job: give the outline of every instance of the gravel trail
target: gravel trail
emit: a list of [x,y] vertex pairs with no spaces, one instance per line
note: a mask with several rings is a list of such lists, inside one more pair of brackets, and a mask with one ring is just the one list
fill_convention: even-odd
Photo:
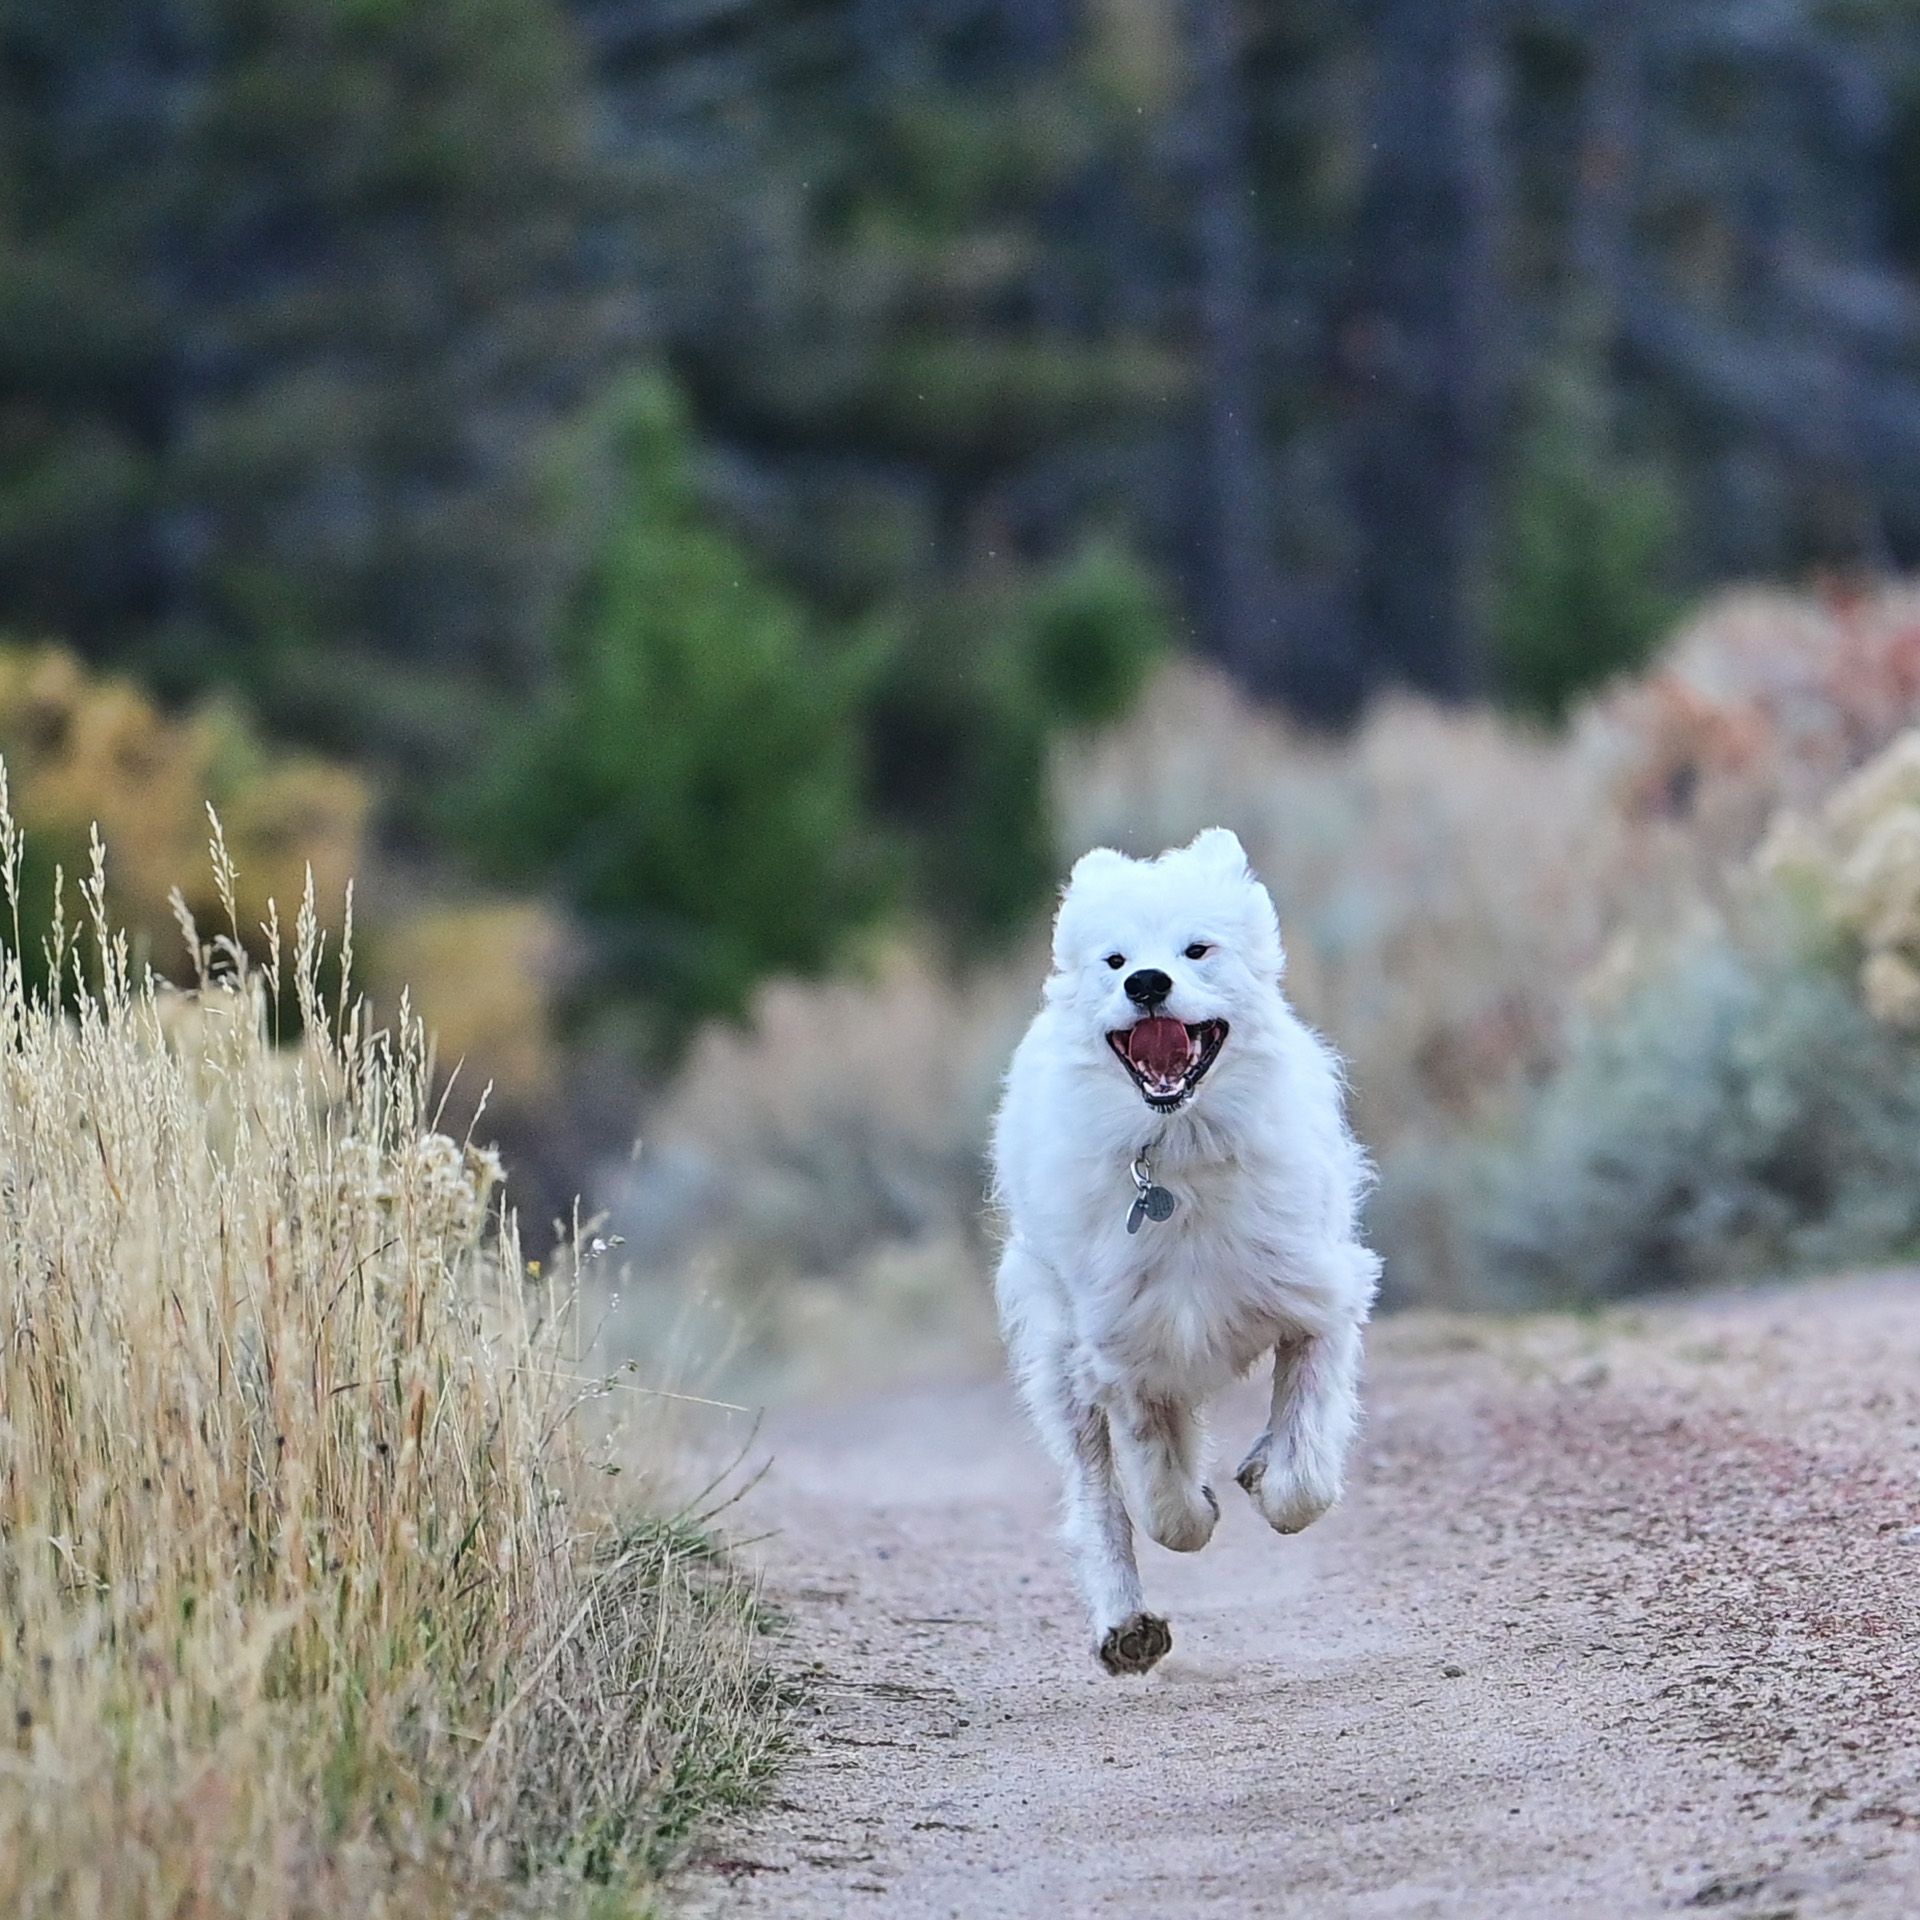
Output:
[[691,1913],[810,1920],[817,1916],[1447,1916],[1447,1920],[1702,1913],[1745,1919],[1920,1915],[1920,1277],[1906,1275],[1736,1296],[1586,1320],[1397,1318],[1374,1329],[1366,1436],[1346,1506],[1294,1541],[1269,1534],[1221,1470],[1258,1428],[1260,1396],[1233,1399],[1215,1421],[1216,1478],[1228,1511],[1210,1549],[1187,1558],[1142,1546],[1149,1598],[1173,1617],[1175,1652],[1147,1681],[1114,1681],[1094,1669],[1051,1530],[1052,1475],[999,1384],[927,1390],[781,1418],[770,1434],[775,1463],[751,1499],[772,1590],[795,1622],[788,1659],[814,1670],[800,1749],[775,1806],[721,1842],[682,1883]]

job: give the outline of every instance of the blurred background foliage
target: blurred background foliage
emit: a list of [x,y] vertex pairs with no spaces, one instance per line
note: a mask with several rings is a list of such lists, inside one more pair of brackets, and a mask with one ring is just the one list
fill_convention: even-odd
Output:
[[239,707],[213,700],[171,715],[127,678],[91,673],[66,649],[0,645],[0,745],[15,815],[29,834],[22,951],[39,982],[44,916],[53,910],[55,868],[75,883],[88,874],[93,827],[113,844],[117,888],[127,895],[126,925],[157,965],[185,951],[169,898],[176,887],[195,918],[224,932],[227,924],[208,858],[209,805],[219,811],[240,878],[236,904],[249,940],[276,896],[291,914],[301,900],[307,873],[336,910],[364,856],[371,794],[366,782],[344,767],[267,746]]
[[877,649],[818,629],[801,602],[766,576],[754,554],[703,518],[690,488],[686,423],[672,393],[652,380],[619,396],[611,444],[622,489],[607,536],[562,615],[554,672],[483,775],[479,802],[463,811],[473,856],[520,883],[554,885],[594,927],[601,966],[589,987],[675,1011],[683,1023],[743,1011],[752,986],[766,972],[818,973],[841,957],[884,898],[862,809],[857,728]]
[[[976,1152],[992,1054],[1032,984],[1031,932],[1069,850],[1097,833],[1139,847],[1231,818],[1268,862],[1295,934],[1297,991],[1348,1052],[1388,1173],[1376,1214],[1410,1290],[1458,1294],[1499,1271],[1573,1274],[1574,1209],[1493,1230],[1502,1182],[1478,1162],[1567,1071],[1580,1124],[1636,1110],[1592,1091],[1658,1045],[1589,1039],[1582,982],[1613,966],[1648,897],[1699,937],[1683,1000],[1734,1047],[1768,968],[1815,968],[1878,1043],[1903,1048],[1901,942],[1873,945],[1874,989],[1825,943],[1723,911],[1775,816],[1809,809],[1915,719],[1902,600],[1875,584],[1920,564],[1920,13],[1896,0],[1337,0],[0,0],[0,635],[0,738],[42,867],[75,869],[96,816],[115,848],[120,905],[164,949],[166,888],[200,873],[201,800],[221,807],[247,889],[243,916],[360,873],[359,940],[383,992],[410,978],[543,1206],[584,1187],[672,1247],[719,1244],[742,1270],[845,1271],[872,1250],[974,1249]],[[941,1072],[883,1095],[902,1048],[939,1048]],[[1802,597],[1706,602],[1724,582],[1798,583]],[[1550,1116],[1557,1192],[1588,1163]]]

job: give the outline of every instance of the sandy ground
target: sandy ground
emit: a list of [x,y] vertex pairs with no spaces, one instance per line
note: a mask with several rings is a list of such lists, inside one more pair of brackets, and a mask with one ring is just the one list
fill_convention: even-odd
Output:
[[[1296,1541],[1271,1536],[1220,1470],[1226,1516],[1211,1548],[1190,1558],[1143,1546],[1148,1595],[1174,1619],[1175,1652],[1148,1680],[1113,1680],[1095,1670],[1051,1533],[1051,1475],[998,1384],[915,1393],[776,1422],[774,1468],[752,1497],[772,1587],[795,1621],[789,1658],[814,1669],[798,1754],[774,1807],[722,1841],[685,1882],[696,1915],[835,1916],[1536,1916],[1920,1914],[1920,1276],[1734,1297],[1589,1321],[1394,1320],[1374,1332],[1367,1437],[1347,1505]],[[1222,1408],[1215,1446],[1230,1464],[1258,1428],[1258,1396]]]

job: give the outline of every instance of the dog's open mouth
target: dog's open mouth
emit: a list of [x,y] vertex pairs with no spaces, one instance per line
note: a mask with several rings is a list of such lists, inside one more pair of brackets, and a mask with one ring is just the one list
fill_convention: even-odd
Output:
[[1157,1109],[1172,1109],[1184,1103],[1216,1060],[1228,1035],[1228,1024],[1219,1018],[1189,1025],[1165,1015],[1145,1018],[1129,1029],[1108,1032],[1108,1043],[1130,1073],[1148,1104]]

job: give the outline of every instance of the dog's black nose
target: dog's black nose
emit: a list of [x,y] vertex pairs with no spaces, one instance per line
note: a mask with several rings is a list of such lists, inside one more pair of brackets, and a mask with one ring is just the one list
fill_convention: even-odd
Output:
[[1163,971],[1152,969],[1141,969],[1130,974],[1123,983],[1123,990],[1130,1001],[1144,1009],[1150,1009],[1165,1001],[1172,989],[1173,983],[1171,977]]

